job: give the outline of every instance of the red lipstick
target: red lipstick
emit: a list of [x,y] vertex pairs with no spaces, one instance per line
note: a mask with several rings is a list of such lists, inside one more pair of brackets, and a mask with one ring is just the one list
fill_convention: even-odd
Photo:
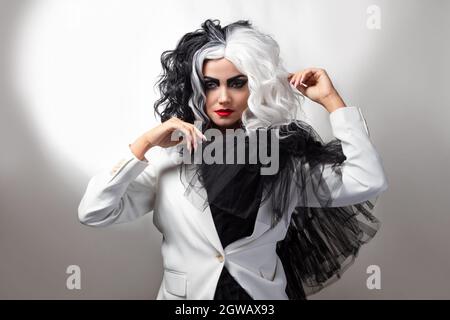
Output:
[[233,114],[233,110],[229,109],[220,109],[215,111],[216,113],[217,114],[222,117],[226,117],[230,115],[232,112]]

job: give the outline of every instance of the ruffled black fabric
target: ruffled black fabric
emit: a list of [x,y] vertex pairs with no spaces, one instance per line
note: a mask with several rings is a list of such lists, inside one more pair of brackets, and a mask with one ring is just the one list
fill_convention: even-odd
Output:
[[[341,141],[335,139],[325,144],[314,129],[304,121],[296,120],[287,125],[275,126],[254,131],[258,139],[266,139],[270,147],[270,139],[279,139],[279,169],[275,175],[261,175],[261,168],[269,165],[263,163],[259,157],[256,164],[209,164],[203,163],[187,167],[183,166],[179,174],[184,174],[187,182],[186,194],[194,191],[203,197],[203,208],[210,206],[212,211],[242,219],[251,219],[254,227],[254,214],[263,203],[272,197],[272,227],[276,225],[292,205],[291,201],[296,201],[285,239],[277,244],[277,253],[283,264],[287,280],[286,293],[290,299],[303,299],[339,279],[344,271],[353,263],[361,246],[372,239],[380,227],[380,222],[373,214],[375,199],[344,207],[333,207],[332,192],[342,184],[342,163],[347,159],[342,151]],[[325,170],[334,176],[335,185],[329,185],[324,176]],[[308,207],[308,199],[313,195],[320,207]],[[245,140],[245,149],[247,157],[254,149],[249,147],[248,135]],[[206,195],[198,192],[200,187],[206,189]],[[224,160],[228,149],[224,143]],[[203,149],[208,145],[214,141],[204,142]],[[295,198],[291,191],[295,188]],[[235,141],[234,152],[238,146]],[[249,229],[243,233],[249,235]]]
[[297,207],[292,215],[290,223],[285,239],[277,244],[277,253],[283,264],[287,279],[286,293],[290,299],[303,299],[307,296],[317,292],[339,279],[344,271],[348,269],[354,261],[361,246],[374,237],[380,226],[379,220],[373,216],[371,212],[374,208],[374,204],[370,200],[366,202],[347,207],[319,208]]

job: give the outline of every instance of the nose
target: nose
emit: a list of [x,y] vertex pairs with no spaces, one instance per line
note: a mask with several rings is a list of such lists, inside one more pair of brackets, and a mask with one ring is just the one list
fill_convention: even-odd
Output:
[[230,97],[228,91],[226,87],[225,87],[220,90],[218,102],[221,104],[225,104],[230,102]]

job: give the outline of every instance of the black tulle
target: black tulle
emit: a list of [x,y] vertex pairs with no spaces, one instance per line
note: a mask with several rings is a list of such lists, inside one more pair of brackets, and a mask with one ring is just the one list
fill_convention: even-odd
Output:
[[287,279],[287,286],[286,291],[290,299],[303,299],[308,295],[312,294],[339,279],[344,271],[353,263],[362,244],[367,243],[376,233],[380,225],[379,221],[369,212],[374,208],[370,200],[363,203],[348,207],[320,208],[297,207],[292,217],[285,239],[277,244],[277,253],[283,264]]
[[[221,217],[234,216],[235,226],[239,228],[239,219],[252,219],[250,230],[243,230],[241,234],[231,234],[236,228],[229,228],[229,240],[250,234],[254,225],[254,214],[263,202],[272,197],[272,227],[278,223],[293,201],[291,190],[295,187],[295,209],[292,213],[289,227],[285,238],[277,244],[277,253],[283,264],[287,280],[286,293],[290,299],[303,299],[337,280],[352,263],[357,255],[361,245],[373,238],[380,226],[379,220],[372,214],[374,207],[374,200],[343,207],[333,207],[331,193],[340,186],[341,166],[345,159],[339,139],[324,143],[312,127],[303,121],[297,120],[289,124],[255,131],[258,138],[271,139],[271,134],[261,135],[262,130],[278,130],[279,148],[279,169],[275,175],[261,175],[260,170],[263,165],[259,160],[257,164],[198,164],[184,169],[188,183],[185,193],[198,192],[198,188],[205,188],[207,192],[203,199],[203,208],[209,205],[214,215],[220,212]],[[325,166],[329,169],[327,174],[333,174],[337,179],[335,185],[328,185],[323,176]],[[308,207],[308,197],[312,194],[305,191],[308,185],[320,207]],[[246,138],[246,153],[249,149],[249,142]],[[226,236],[226,232],[222,232],[222,237]],[[240,222],[241,228],[246,225]]]

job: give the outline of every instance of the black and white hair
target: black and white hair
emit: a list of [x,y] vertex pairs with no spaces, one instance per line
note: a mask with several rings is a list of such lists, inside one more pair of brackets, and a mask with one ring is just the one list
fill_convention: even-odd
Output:
[[[184,35],[174,50],[164,52],[161,57],[163,72],[158,83],[162,96],[155,104],[155,110],[164,122],[174,116],[191,123],[199,119],[207,128],[211,121],[204,110],[205,99],[202,70],[205,60],[225,58],[232,62],[238,70],[247,76],[250,94],[248,100],[248,106],[241,119],[245,130],[269,131],[274,128],[279,131],[279,170],[273,175],[261,175],[262,162],[231,165],[224,163],[207,163],[203,161],[195,166],[179,166],[182,182],[187,181],[185,195],[198,194],[192,199],[201,199],[199,209],[203,212],[208,205],[213,215],[227,215],[231,226],[239,223],[241,235],[246,237],[245,228],[253,225],[262,203],[270,199],[272,215],[271,228],[281,221],[289,223],[284,239],[277,242],[276,253],[280,260],[286,277],[286,294],[291,299],[301,299],[324,288],[340,278],[345,270],[354,262],[361,246],[372,239],[380,227],[380,221],[373,215],[374,205],[371,199],[361,203],[334,208],[332,196],[342,185],[342,164],[346,159],[341,142],[338,138],[324,144],[317,132],[307,123],[296,118],[304,100],[304,96],[289,84],[288,73],[282,65],[277,44],[271,37],[258,31],[247,21],[238,21],[222,28],[217,20],[206,20],[202,25],[202,29]],[[226,299],[240,299],[243,288],[225,292]],[[319,206],[307,207],[310,196],[318,200]],[[324,177],[325,173],[337,178],[332,185]],[[247,139],[244,145],[247,155],[251,145]],[[307,186],[312,183],[314,186],[309,193]],[[230,149],[232,153],[238,150],[236,146]],[[206,192],[199,192],[203,186]],[[291,220],[283,220],[287,216]]]
[[202,28],[184,35],[180,40],[174,50],[164,51],[161,57],[163,71],[157,83],[161,96],[155,103],[154,107],[162,122],[175,117],[187,122],[200,121],[208,127],[211,121],[205,112],[205,96],[202,71],[204,62],[209,59],[216,59],[225,58],[234,64],[237,69],[247,76],[250,94],[248,100],[248,107],[242,115],[242,124],[245,129],[265,128],[272,125],[287,124],[297,117],[304,99],[303,95],[292,87],[287,79],[289,73],[285,70],[279,55],[280,51],[277,42],[270,36],[255,29],[248,20],[240,20],[221,28],[219,20],[208,20],[201,24]]

